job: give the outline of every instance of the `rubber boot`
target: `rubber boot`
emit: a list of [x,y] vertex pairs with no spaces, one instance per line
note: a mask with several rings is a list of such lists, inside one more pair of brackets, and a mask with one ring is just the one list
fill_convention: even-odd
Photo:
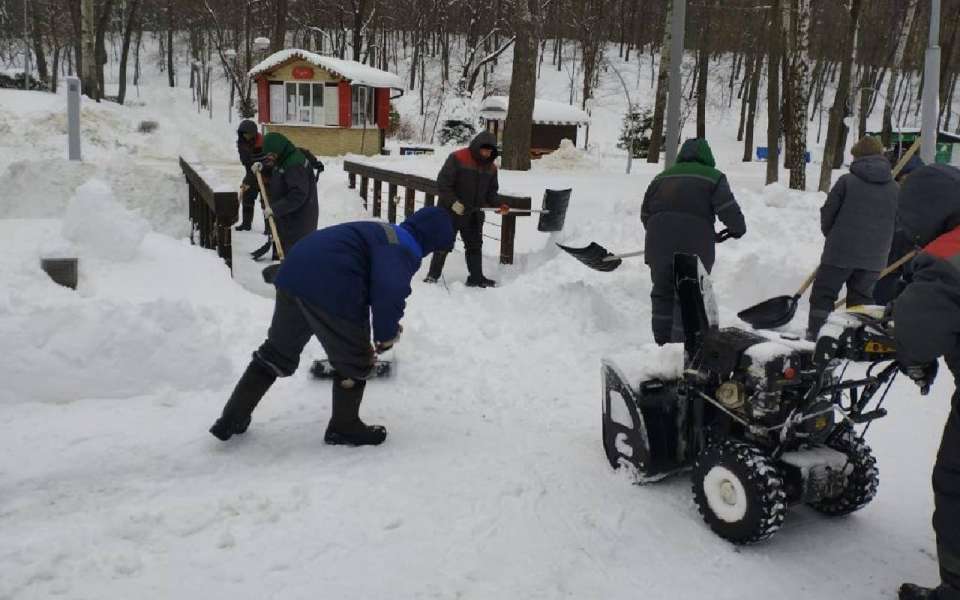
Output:
[[899,600],[960,600],[960,590],[944,584],[936,588],[929,588],[909,583],[905,583],[900,587],[899,594]]
[[482,271],[482,254],[478,252],[475,253],[471,252],[466,255],[466,259],[469,275],[465,285],[468,287],[477,287],[481,288],[496,287],[496,281],[484,277]]
[[333,445],[348,445],[352,446],[379,445],[386,439],[386,428],[376,425],[366,425],[359,417],[359,409],[362,399],[366,381],[347,378],[337,376],[334,381],[333,388],[332,414],[324,438],[325,443]]
[[253,205],[242,205],[242,222],[234,229],[237,231],[250,231],[252,228],[252,222],[254,211]]
[[276,375],[256,360],[252,360],[241,377],[224,408],[221,416],[208,431],[223,442],[229,440],[232,435],[245,433],[250,423],[253,410],[276,379]]

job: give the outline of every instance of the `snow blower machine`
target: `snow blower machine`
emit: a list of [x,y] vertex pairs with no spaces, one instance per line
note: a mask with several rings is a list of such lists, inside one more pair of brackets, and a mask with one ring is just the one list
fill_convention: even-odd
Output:
[[[881,406],[898,371],[891,325],[873,310],[834,313],[816,344],[785,335],[734,328],[719,329],[708,276],[696,256],[677,255],[675,262],[676,289],[686,342],[652,347],[617,360],[603,360],[603,446],[612,468],[628,468],[639,483],[653,482],[682,471],[690,471],[694,500],[704,520],[717,535],[739,545],[765,541],[781,527],[790,504],[804,503],[827,516],[847,515],[864,507],[875,497],[879,481],[875,458],[863,439],[870,422],[887,414]],[[852,367],[861,377],[847,377],[847,369],[855,363],[863,363],[867,369]]]

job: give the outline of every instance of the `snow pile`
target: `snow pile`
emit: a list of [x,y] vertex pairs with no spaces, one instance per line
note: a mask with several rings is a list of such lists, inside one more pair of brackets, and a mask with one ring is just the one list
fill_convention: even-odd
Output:
[[108,184],[98,179],[92,179],[78,188],[65,213],[62,232],[63,237],[77,245],[81,255],[114,260],[131,260],[136,254],[140,245],[150,228],[146,221],[118,204],[115,200],[111,189]]
[[631,351],[614,354],[603,359],[602,363],[614,366],[623,374],[629,384],[637,388],[641,383],[659,378],[666,381],[679,379],[682,375],[684,364],[684,343],[673,343],[660,346],[649,342]]
[[567,170],[588,168],[598,162],[597,158],[586,151],[578,148],[574,145],[573,141],[569,139],[563,139],[557,149],[534,162],[535,168],[539,170],[568,171]]

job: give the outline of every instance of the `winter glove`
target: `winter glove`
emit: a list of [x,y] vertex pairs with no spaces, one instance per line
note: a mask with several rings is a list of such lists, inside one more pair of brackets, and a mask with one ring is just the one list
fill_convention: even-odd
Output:
[[900,369],[917,384],[921,391],[921,395],[928,395],[931,386],[935,380],[938,372],[938,361],[933,361],[923,365],[910,365],[912,366],[901,365]]
[[268,219],[274,217],[274,214],[271,208],[264,206],[263,209],[263,216]]
[[250,189],[248,185],[244,184],[243,184],[240,186],[240,190],[241,194],[246,192]]
[[381,354],[392,348],[399,340],[403,331],[402,324],[398,329],[396,336],[392,339],[387,341],[381,342],[376,342],[376,350],[377,354]]
[[451,209],[455,214],[459,216],[463,216],[465,209],[465,205],[458,200],[452,204]]

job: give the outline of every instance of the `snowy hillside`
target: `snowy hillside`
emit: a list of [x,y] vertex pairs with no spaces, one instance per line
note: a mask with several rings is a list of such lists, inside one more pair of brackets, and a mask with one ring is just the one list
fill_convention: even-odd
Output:
[[[415,280],[397,353],[397,376],[368,385],[361,416],[390,428],[386,445],[361,450],[325,446],[321,438],[330,410],[330,384],[313,381],[304,369],[270,389],[244,437],[221,444],[207,433],[253,350],[265,336],[273,301],[244,252],[262,243],[259,214],[252,232],[235,234],[235,280],[214,253],[189,245],[185,186],[175,158],[203,161],[228,181],[239,181],[234,129],[223,114],[197,114],[187,87],[167,88],[160,74],[148,78],[133,106],[83,103],[84,162],[65,161],[64,96],[0,90],[0,238],[6,242],[0,261],[0,435],[0,599],[67,598],[566,598],[891,599],[900,581],[937,581],[929,476],[953,384],[944,376],[926,399],[909,383],[897,382],[887,405],[891,414],[869,431],[881,472],[880,493],[869,508],[835,521],[796,507],[775,539],[758,546],[737,549],[714,535],[700,520],[685,476],[641,488],[608,467],[600,442],[600,359],[650,343],[649,273],[637,258],[610,274],[590,271],[554,247],[554,240],[580,246],[594,240],[617,252],[641,248],[640,199],[659,167],[636,161],[632,175],[624,175],[625,155],[615,147],[625,100],[613,72],[606,72],[590,132],[595,149],[544,158],[528,173],[502,172],[501,189],[539,198],[547,187],[574,189],[565,231],[555,239],[536,232],[535,219],[520,219],[517,265],[497,266],[495,242],[485,244],[486,268],[502,287],[481,291],[465,288],[462,256],[449,258],[444,288]],[[710,105],[710,140],[747,217],[748,235],[719,246],[714,279],[724,324],[735,324],[736,311],[770,296],[793,292],[818,262],[822,241],[817,214],[823,195],[763,186],[764,164],[741,163],[735,115],[720,98],[724,82],[716,82],[718,101]],[[338,159],[328,160],[320,182],[321,226],[365,216]],[[58,287],[38,268],[41,256],[80,256],[81,274],[77,292]],[[371,162],[434,176],[446,153],[441,148],[434,157],[378,157]],[[568,75],[545,69],[538,96],[567,99]],[[416,94],[407,93],[397,107],[416,116]],[[323,354],[311,341],[300,365]],[[159,123],[153,133],[137,132],[143,119]],[[805,301],[793,326],[806,322]],[[508,76],[509,53],[496,76]]]

